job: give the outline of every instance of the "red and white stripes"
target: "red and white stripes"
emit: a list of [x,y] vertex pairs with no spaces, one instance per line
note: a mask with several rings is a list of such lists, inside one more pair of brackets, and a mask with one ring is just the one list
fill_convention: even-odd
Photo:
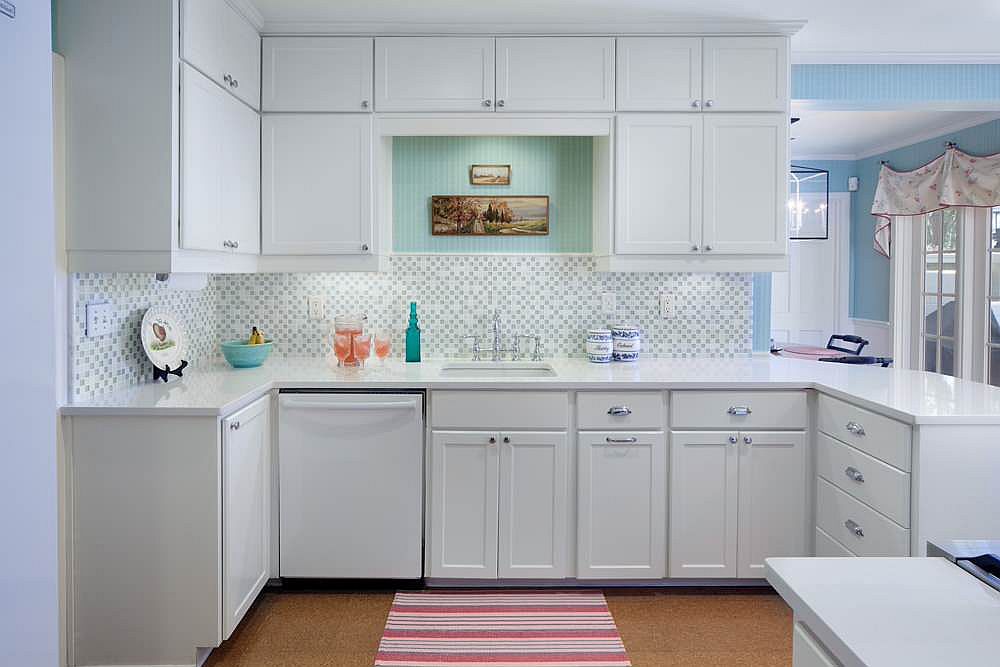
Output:
[[602,592],[527,591],[434,591],[430,592],[400,592],[396,594],[375,662],[376,667],[624,667],[631,666]]

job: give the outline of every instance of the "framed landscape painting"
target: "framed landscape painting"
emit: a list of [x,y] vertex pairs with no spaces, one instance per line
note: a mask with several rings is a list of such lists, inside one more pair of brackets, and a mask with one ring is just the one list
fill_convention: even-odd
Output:
[[532,236],[549,235],[549,196],[501,196],[493,197],[452,195],[448,196],[431,196],[432,234],[450,236]]
[[473,185],[510,185],[511,179],[511,165],[481,165],[477,164],[470,167],[470,183]]

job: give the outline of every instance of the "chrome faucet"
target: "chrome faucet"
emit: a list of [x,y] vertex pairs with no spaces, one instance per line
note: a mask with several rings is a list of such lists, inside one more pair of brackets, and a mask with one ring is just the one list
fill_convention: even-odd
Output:
[[502,340],[502,327],[499,309],[494,310],[492,325],[493,342],[492,351],[492,361],[497,362],[502,360],[502,354],[504,351],[501,346]]
[[[503,355],[509,352],[511,361],[519,361],[521,357],[521,339],[529,339],[535,341],[531,358],[535,361],[541,361],[541,337],[536,335],[513,334],[511,338],[512,342],[510,350],[502,347],[503,335],[502,323],[499,309],[495,309],[492,318],[491,329],[493,340],[491,352],[491,361],[496,362],[503,361]],[[480,345],[480,335],[468,335],[461,338],[472,342],[471,352],[473,361],[480,361],[482,349]]]

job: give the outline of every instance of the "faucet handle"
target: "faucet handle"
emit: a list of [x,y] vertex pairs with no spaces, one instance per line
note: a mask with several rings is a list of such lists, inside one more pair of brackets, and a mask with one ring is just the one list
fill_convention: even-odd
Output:
[[481,359],[480,336],[476,335],[468,335],[462,337],[462,340],[470,340],[473,342],[471,351],[473,357],[473,361],[480,361]]
[[529,339],[534,341],[534,346],[531,361],[541,361],[541,336],[530,334],[520,334],[515,337],[515,349],[518,353],[520,349],[518,341],[523,338]]

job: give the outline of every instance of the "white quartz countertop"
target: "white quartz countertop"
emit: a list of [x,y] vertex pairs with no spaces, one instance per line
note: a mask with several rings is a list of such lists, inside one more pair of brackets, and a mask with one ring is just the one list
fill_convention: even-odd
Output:
[[767,560],[767,579],[792,608],[796,615],[846,667],[941,667],[947,665],[994,665],[1000,655],[1000,593],[945,559],[939,558],[775,558]]
[[94,414],[225,415],[273,389],[311,388],[322,389],[549,389],[576,390],[695,389],[815,389],[909,423],[964,424],[1000,424],[1000,388],[929,373],[889,368],[853,366],[776,357],[770,355],[729,359],[675,359],[647,358],[634,363],[592,364],[583,359],[567,358],[547,360],[558,374],[554,377],[534,378],[441,377],[442,366],[454,360],[433,360],[411,365],[392,359],[383,370],[376,361],[367,369],[330,369],[324,360],[315,358],[273,358],[257,369],[233,369],[223,363],[188,370],[182,379],[172,378],[169,383],[145,384],[65,406],[62,414],[75,415]]

